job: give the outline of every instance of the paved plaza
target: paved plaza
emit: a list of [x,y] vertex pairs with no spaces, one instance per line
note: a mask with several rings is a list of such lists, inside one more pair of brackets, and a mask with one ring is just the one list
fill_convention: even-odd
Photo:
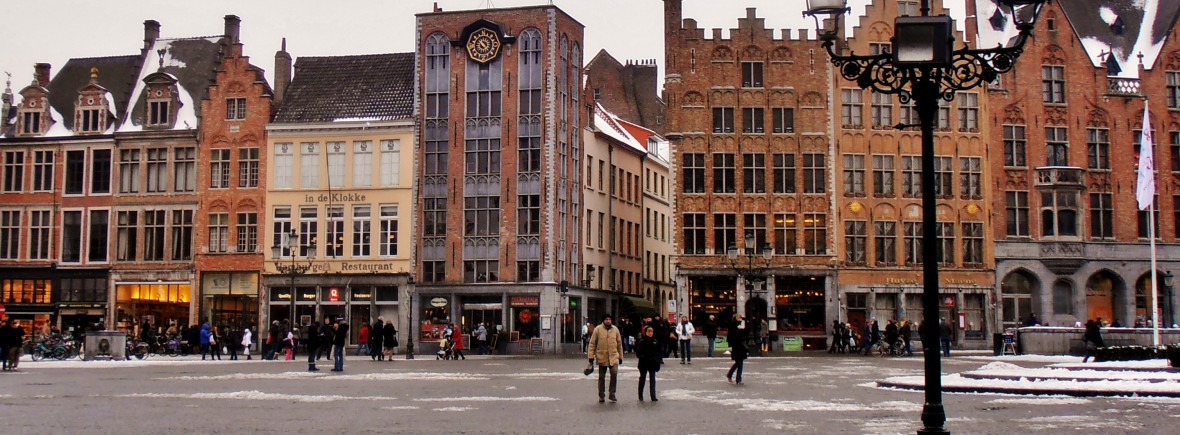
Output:
[[[110,362],[57,361],[23,362],[18,373],[0,372],[0,423],[8,434],[58,433],[608,433],[719,434],[723,433],[876,434],[912,434],[918,427],[923,393],[877,387],[877,380],[922,375],[921,357],[885,358],[802,353],[798,356],[754,358],[746,363],[745,385],[731,385],[724,380],[729,358],[696,358],[690,366],[669,358],[659,374],[659,403],[637,401],[635,360],[626,360],[620,371],[618,403],[597,403],[595,378],[581,375],[586,360],[577,358],[472,357],[461,361],[426,359],[374,362],[366,358],[347,358],[345,373],[329,373],[330,363],[321,360],[321,372],[309,373],[301,361],[202,361],[189,357]],[[1180,398],[1109,398],[955,393],[945,395],[949,431],[969,434],[1174,433],[1180,412]],[[944,360],[944,373],[953,374],[974,371],[1000,358],[965,354]],[[1008,359],[1017,366],[1039,369],[1058,356],[1044,360]]]

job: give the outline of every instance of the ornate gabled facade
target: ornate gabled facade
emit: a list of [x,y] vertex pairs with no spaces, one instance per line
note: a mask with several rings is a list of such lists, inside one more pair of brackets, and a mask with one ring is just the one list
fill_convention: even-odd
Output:
[[[822,339],[825,325],[835,316],[834,308],[824,305],[835,289],[832,177],[831,100],[827,92],[833,76],[817,43],[802,32],[795,38],[785,32],[778,38],[751,9],[725,39],[720,28],[708,34],[691,19],[682,19],[682,1],[665,0],[665,44],[667,72],[664,93],[667,110],[666,134],[671,143],[673,194],[677,287],[685,304],[677,310],[699,324],[710,313],[727,322],[733,313],[743,313],[756,324],[765,319],[771,329]],[[726,256],[731,248],[737,256],[736,265]],[[768,261],[761,256],[764,246],[772,251]],[[751,238],[752,248],[746,249],[745,238]]]
[[[1097,317],[1129,327],[1151,319],[1151,274],[1147,211],[1138,210],[1135,193],[1145,105],[1153,125],[1156,190],[1156,221],[1159,263],[1156,277],[1180,266],[1180,237],[1177,233],[1180,205],[1180,42],[1174,37],[1180,3],[1174,0],[1139,1],[1113,0],[1092,2],[1051,2],[1042,12],[1034,34],[1013,72],[1002,76],[988,91],[992,113],[984,122],[990,125],[993,206],[992,230],[995,238],[997,322],[1006,327],[1023,324],[1031,313],[1043,324],[1071,326]],[[1002,41],[1011,22],[988,0],[966,2],[980,19],[973,28],[981,41]],[[1161,321],[1176,322],[1176,295],[1159,280]]]

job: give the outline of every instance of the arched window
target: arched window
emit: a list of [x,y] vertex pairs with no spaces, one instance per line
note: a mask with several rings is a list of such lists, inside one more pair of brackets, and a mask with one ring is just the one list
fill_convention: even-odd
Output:
[[539,172],[541,168],[541,142],[544,80],[542,60],[543,44],[541,33],[535,29],[527,29],[521,35],[518,42],[519,50],[518,66],[519,86],[518,171],[523,173],[530,172]]
[[1022,270],[1011,273],[1001,283],[1002,297],[1002,320],[1004,328],[1020,326],[1021,320],[1028,317],[1031,313],[1040,312],[1040,283],[1027,272]]

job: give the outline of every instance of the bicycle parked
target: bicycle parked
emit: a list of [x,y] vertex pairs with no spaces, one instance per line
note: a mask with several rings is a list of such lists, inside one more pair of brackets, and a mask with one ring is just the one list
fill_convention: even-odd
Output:
[[63,360],[80,356],[80,343],[71,339],[67,340],[59,336],[50,336],[34,343],[30,352],[33,361],[38,361],[47,358],[51,358],[59,360]]
[[140,360],[149,357],[150,351],[150,346],[145,342],[136,339],[128,338],[126,345],[126,351],[125,356],[128,361],[133,357]]

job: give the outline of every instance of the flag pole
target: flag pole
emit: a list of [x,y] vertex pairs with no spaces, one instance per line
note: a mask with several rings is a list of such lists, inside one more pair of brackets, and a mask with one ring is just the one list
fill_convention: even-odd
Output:
[[1157,273],[1157,258],[1155,234],[1155,210],[1154,201],[1149,208],[1149,232],[1151,256],[1151,276],[1150,280],[1151,284],[1152,306],[1152,321],[1153,345],[1158,347],[1160,345],[1159,324],[1158,313],[1159,313]]
[[1156,195],[1154,156],[1154,136],[1150,116],[1148,101],[1145,98],[1137,175],[1136,197],[1139,209],[1149,211],[1147,226],[1150,243],[1150,274],[1152,308],[1151,317],[1153,336],[1153,346],[1159,346],[1160,342],[1158,320],[1158,284],[1157,261],[1155,233],[1155,193]]

